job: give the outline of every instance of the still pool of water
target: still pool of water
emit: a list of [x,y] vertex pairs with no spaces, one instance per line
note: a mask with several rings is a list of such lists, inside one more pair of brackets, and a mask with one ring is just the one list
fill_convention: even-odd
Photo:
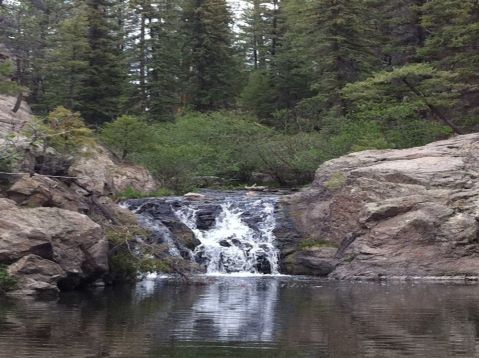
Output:
[[326,282],[318,280],[281,277],[221,277],[213,278],[209,277],[187,284],[169,279],[143,281],[134,288],[116,288],[63,295],[58,302],[48,302],[0,300],[0,357],[10,358],[39,357],[51,358],[102,357],[390,357],[479,357],[479,285],[472,285],[420,283],[386,284],[350,282]]

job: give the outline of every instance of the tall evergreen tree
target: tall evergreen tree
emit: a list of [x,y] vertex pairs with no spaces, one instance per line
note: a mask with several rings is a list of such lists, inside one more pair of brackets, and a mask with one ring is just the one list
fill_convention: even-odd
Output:
[[181,2],[173,0],[162,0],[159,4],[155,16],[157,20],[150,25],[150,35],[151,51],[150,68],[148,74],[149,112],[151,118],[157,120],[172,120],[181,106],[181,97],[185,90],[185,75],[183,66],[183,49],[185,45],[185,36],[181,30],[182,13]]
[[426,36],[426,32],[421,23],[420,8],[427,0],[398,0],[396,1],[378,1],[380,12],[378,28],[384,34],[383,41],[384,46],[382,46],[381,51],[384,57],[385,65],[394,66],[403,65],[417,61],[417,50],[423,46]]
[[233,37],[231,26],[232,18],[229,9],[225,0],[188,0],[185,9],[184,28],[186,37],[185,58],[185,68],[188,74],[187,79],[190,84],[185,98],[187,104],[200,111],[208,111],[233,106],[237,88],[235,82],[237,75],[237,64],[232,47]]
[[332,109],[339,115],[343,115],[346,109],[346,105],[341,98],[340,91],[342,87],[348,83],[359,80],[365,74],[373,70],[378,61],[375,49],[380,45],[375,41],[376,33],[373,20],[374,8],[368,1],[358,0],[316,0],[312,1],[298,0],[289,0],[286,7],[291,28],[290,29],[295,47],[294,51],[303,57],[305,66],[303,72],[313,77],[312,87],[317,94],[317,99],[324,110]]
[[271,54],[270,50],[272,33],[273,29],[271,19],[269,6],[273,6],[270,1],[260,0],[251,0],[247,2],[248,7],[243,14],[239,27],[240,31],[239,38],[239,42],[244,52],[247,66],[257,70],[261,70],[265,69]]
[[79,99],[79,109],[86,121],[92,124],[99,124],[116,118],[120,113],[122,96],[124,92],[126,81],[126,68],[122,54],[122,44],[118,24],[114,22],[114,3],[107,0],[86,0],[87,10],[88,31],[87,38],[90,49],[89,64],[83,79]]
[[459,120],[463,126],[467,126],[479,130],[479,50],[479,3],[474,0],[432,0],[425,3],[422,9],[422,25],[426,28],[429,35],[423,48],[420,52],[424,59],[433,63],[439,68],[457,73],[459,83],[465,84],[461,99],[453,111],[452,116]]
[[87,8],[83,2],[76,2],[70,11],[69,16],[60,23],[49,44],[49,49],[46,55],[45,62],[45,91],[43,107],[45,107],[45,111],[59,106],[63,106],[74,111],[80,110],[80,94],[82,83],[85,79],[85,73],[89,67],[90,49],[87,37],[88,29],[88,17]]

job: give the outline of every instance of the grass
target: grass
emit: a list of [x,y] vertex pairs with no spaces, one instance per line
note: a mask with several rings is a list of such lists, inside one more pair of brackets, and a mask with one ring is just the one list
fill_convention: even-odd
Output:
[[327,189],[334,191],[332,190],[337,190],[341,188],[346,184],[347,180],[347,178],[345,174],[341,172],[337,172],[332,175],[328,181],[324,184]]
[[135,189],[131,187],[130,187],[125,190],[124,191],[117,194],[116,195],[116,199],[120,200],[137,199],[145,198],[150,197],[157,197],[170,196],[175,195],[175,192],[169,189],[165,188],[161,188],[155,191],[151,192],[144,192],[138,191]]
[[10,291],[14,290],[17,286],[17,282],[15,278],[11,276],[10,275],[7,270],[6,266],[0,266],[0,294],[3,294]]
[[299,249],[303,250],[311,248],[336,248],[335,244],[325,240],[317,239],[313,239],[309,238],[311,239],[306,239],[299,242],[298,247]]

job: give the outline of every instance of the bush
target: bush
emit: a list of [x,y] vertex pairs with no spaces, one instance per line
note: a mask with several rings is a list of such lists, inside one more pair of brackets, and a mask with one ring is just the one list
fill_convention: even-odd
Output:
[[153,142],[152,127],[142,120],[136,117],[124,115],[112,122],[105,125],[101,132],[101,140],[107,145],[110,150],[118,156],[121,160],[125,160],[138,153],[144,152],[150,148]]
[[23,90],[15,81],[11,80],[11,77],[14,72],[14,67],[13,63],[9,61],[4,62],[0,63],[0,94],[11,95],[16,95]]
[[138,191],[131,187],[129,187],[124,191],[117,194],[116,193],[116,198],[120,200],[137,199],[152,197],[170,196],[175,194],[174,193],[174,192],[169,189],[165,188],[161,188],[153,192],[142,192]]
[[268,118],[276,109],[277,95],[275,87],[269,74],[265,71],[256,70],[251,73],[247,84],[244,88],[240,96],[240,102],[243,108],[253,112],[261,118]]
[[[151,144],[136,146],[131,158],[149,168],[162,185],[180,193],[194,190],[199,183],[198,177],[220,177],[227,186],[242,184],[250,184],[254,182],[255,173],[262,173],[273,178],[276,183],[282,186],[296,186],[310,183],[313,179],[316,169],[325,161],[353,152],[372,149],[400,148],[424,144],[438,137],[448,135],[449,130],[437,122],[405,120],[395,127],[390,124],[387,126],[376,120],[345,118],[323,119],[321,131],[288,133],[267,127],[255,121],[253,117],[229,112],[205,113],[189,113],[180,117],[174,122],[156,124],[149,127],[146,141]],[[146,194],[130,191],[121,196],[125,198],[143,196]]]
[[277,134],[257,144],[256,150],[256,154],[251,154],[258,156],[259,162],[255,163],[257,167],[255,170],[269,174],[281,185],[289,186],[294,185],[301,185],[311,182],[314,177],[314,173],[323,160],[322,145],[323,141],[320,133],[314,132],[309,133],[300,133],[292,135],[286,134]]
[[164,185],[171,187],[178,191],[189,190],[195,186],[195,177],[202,176],[217,176],[228,179],[235,179],[246,182],[250,175],[257,167],[256,163],[257,155],[253,154],[257,144],[275,133],[271,130],[255,122],[251,118],[229,113],[220,112],[207,114],[190,113],[178,118],[174,123],[164,123],[156,126],[155,146],[153,150],[144,152],[137,156],[137,160],[146,165]]
[[17,283],[16,279],[9,275],[6,266],[0,266],[0,294],[4,294],[15,289],[17,285]]
[[205,114],[191,113],[179,118],[173,123],[160,124],[156,126],[156,145],[153,151],[147,151],[137,156],[137,160],[146,165],[163,184],[181,192],[192,190],[196,186],[195,178],[205,176],[219,177],[230,183],[252,183],[253,172],[268,174],[279,184],[285,186],[306,184],[312,180],[315,171],[324,158],[322,151],[324,145],[321,134],[316,132],[291,134],[286,134],[261,125],[248,116],[223,112]]
[[43,141],[47,147],[53,147],[59,154],[68,155],[76,154],[81,147],[90,145],[94,145],[93,132],[87,127],[79,112],[73,112],[61,106],[49,113],[44,124],[40,129],[40,130],[44,132],[39,134],[40,138],[39,139]]

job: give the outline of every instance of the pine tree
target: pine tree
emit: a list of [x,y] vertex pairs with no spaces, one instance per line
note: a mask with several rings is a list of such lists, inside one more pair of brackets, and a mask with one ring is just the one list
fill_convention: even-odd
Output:
[[122,46],[120,30],[114,20],[114,3],[107,0],[86,0],[87,9],[88,31],[87,37],[90,50],[87,69],[83,79],[79,99],[79,109],[86,121],[92,124],[98,124],[113,120],[120,113],[122,97],[125,89],[126,79],[126,67],[122,54]]
[[290,25],[290,35],[295,46],[293,51],[297,53],[305,65],[303,72],[313,78],[312,88],[317,94],[316,99],[324,110],[333,109],[337,115],[343,115],[346,111],[346,105],[341,98],[340,91],[346,84],[359,80],[367,73],[374,69],[378,61],[376,50],[379,44],[375,41],[374,12],[368,1],[356,0],[317,0],[313,1],[297,0],[289,0],[286,7]]
[[417,50],[423,46],[427,34],[421,24],[420,8],[427,0],[398,0],[396,1],[378,1],[380,13],[378,28],[383,34],[383,45],[381,51],[384,57],[385,65],[392,66],[396,66],[416,62],[418,59]]
[[240,31],[239,38],[239,42],[245,57],[247,66],[257,70],[261,70],[265,69],[270,59],[270,54],[271,40],[273,28],[270,14],[271,12],[268,7],[272,5],[270,1],[260,0],[250,0],[248,3],[249,7],[245,11],[242,17],[242,20],[239,26]]
[[82,3],[77,3],[71,10],[71,12],[67,18],[59,24],[58,29],[50,42],[50,48],[46,55],[45,64],[45,93],[43,106],[49,109],[62,105],[71,110],[77,111],[81,109],[79,99],[82,83],[85,79],[85,73],[89,66],[90,48],[87,37],[88,29],[88,20],[87,7]]
[[[264,123],[283,129],[291,127],[289,119],[284,117],[291,117],[293,113],[289,113],[301,100],[312,95],[310,89],[310,76],[301,71],[305,66],[302,58],[297,55],[294,46],[294,37],[289,30],[288,18],[283,10],[283,2],[277,4],[271,3],[267,11],[270,21],[265,23],[269,24],[269,31],[265,33],[268,54],[267,61],[268,65],[266,69],[255,70],[250,74],[250,78],[241,95],[241,103],[243,107],[253,111]],[[279,115],[282,120],[277,120]],[[243,31],[248,30],[247,26]]]
[[185,82],[185,75],[183,66],[183,49],[185,45],[185,35],[180,31],[181,27],[182,13],[178,1],[170,0],[161,0],[154,18],[158,19],[150,25],[150,38],[151,50],[150,69],[148,75],[149,111],[149,116],[155,120],[171,120],[178,111],[181,105],[181,96],[184,90]]
[[149,59],[151,56],[151,48],[148,37],[152,20],[155,19],[152,0],[131,0],[124,3],[123,9],[124,15],[123,25],[124,45],[124,52],[129,68],[129,80],[130,84],[127,96],[127,105],[130,111],[137,112],[145,112],[148,108],[148,104],[149,98],[147,88],[147,80],[149,68]]
[[459,120],[461,124],[475,130],[479,129],[479,78],[478,74],[479,62],[479,3],[474,0],[432,0],[425,3],[422,9],[422,24],[429,34],[424,47],[420,52],[424,59],[431,62],[439,68],[457,73],[459,83],[467,85],[461,93],[461,100],[454,109],[452,116]]
[[235,79],[237,75],[237,65],[232,47],[233,37],[231,26],[232,18],[225,0],[189,0],[185,8],[184,28],[186,37],[185,58],[185,69],[187,73],[187,80],[190,85],[186,93],[185,102],[198,111],[209,111],[232,106],[236,92]]

